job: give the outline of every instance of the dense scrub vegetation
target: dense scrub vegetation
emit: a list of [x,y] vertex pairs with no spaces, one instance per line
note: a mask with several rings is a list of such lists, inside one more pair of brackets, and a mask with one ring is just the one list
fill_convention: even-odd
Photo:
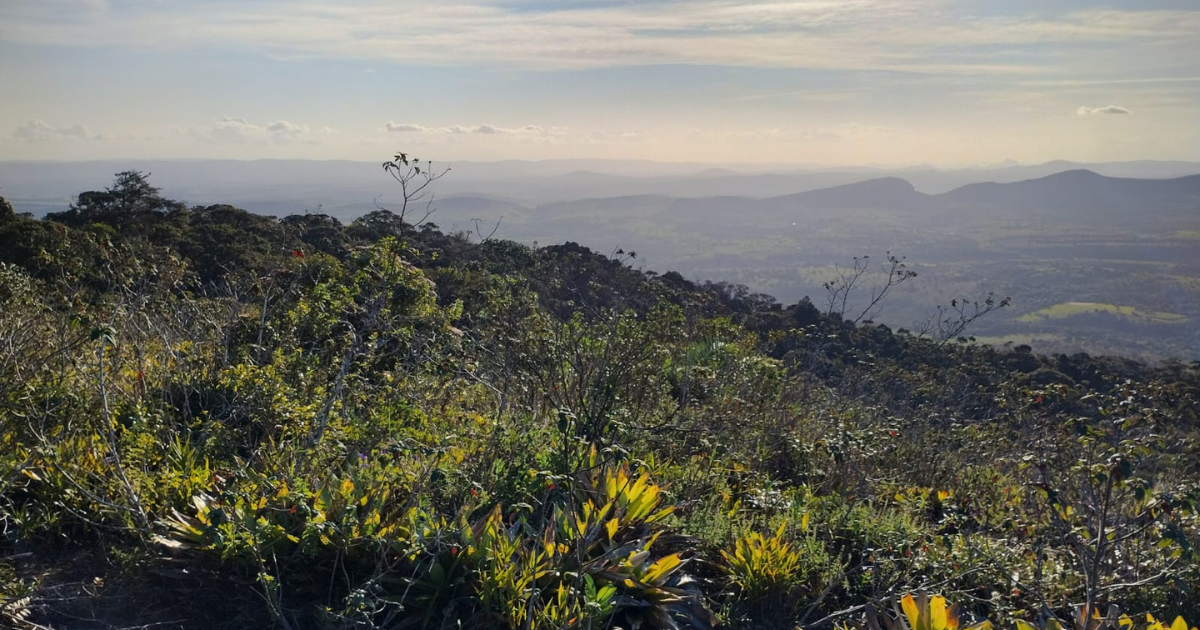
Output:
[[871,628],[945,630],[986,619],[1003,628],[1164,628],[1179,615],[1200,620],[1198,366],[1001,351],[852,323],[803,301],[787,306],[737,287],[636,270],[629,254],[600,255],[572,243],[540,248],[440,231],[380,209],[347,225],[318,213],[275,220],[227,206],[192,207],[162,198],[140,173],[121,173],[110,190],[82,193],[72,210],[40,220],[0,208],[0,625],[28,628],[182,627],[187,628]]

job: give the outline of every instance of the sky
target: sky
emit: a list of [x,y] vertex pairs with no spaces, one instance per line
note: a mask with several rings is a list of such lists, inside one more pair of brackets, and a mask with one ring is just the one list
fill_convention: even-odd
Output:
[[1178,159],[1200,161],[1200,0],[656,0],[0,0],[0,161],[129,158],[281,158],[381,160],[399,150],[438,160],[598,158],[726,163],[787,163],[817,165],[985,165],[1005,161]]

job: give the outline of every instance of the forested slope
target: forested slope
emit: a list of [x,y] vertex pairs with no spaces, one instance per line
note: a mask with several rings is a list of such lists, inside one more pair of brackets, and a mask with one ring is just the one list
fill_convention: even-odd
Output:
[[0,623],[23,628],[705,628],[954,627],[938,599],[897,602],[907,593],[929,591],[958,604],[962,620],[1088,628],[1147,627],[1147,617],[1200,619],[1198,407],[1200,375],[1196,365],[1006,351],[960,343],[956,311],[922,337],[840,317],[805,300],[788,306],[738,287],[637,270],[634,253],[599,254],[571,243],[535,249],[470,233],[448,234],[382,209],[346,225],[320,213],[274,219],[226,206],[193,207],[163,198],[140,173],[129,172],[104,191],[82,193],[71,210],[39,220],[0,208]]

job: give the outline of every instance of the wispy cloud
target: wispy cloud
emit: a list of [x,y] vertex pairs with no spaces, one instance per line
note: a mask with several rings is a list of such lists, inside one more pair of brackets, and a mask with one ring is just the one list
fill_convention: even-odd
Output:
[[1092,107],[1082,106],[1077,111],[1077,115],[1081,116],[1096,115],[1128,115],[1132,112],[1127,108],[1115,105],[1108,105],[1100,107]]
[[1154,77],[1077,79],[1032,80],[1023,82],[1025,85],[1047,87],[1084,87],[1118,85],[1172,84],[1186,84],[1200,82],[1200,76],[1158,76]]
[[85,126],[78,124],[66,126],[54,126],[39,119],[35,119],[20,126],[13,132],[13,138],[27,142],[80,141],[95,141],[103,139],[103,134],[90,132]]
[[6,3],[0,9],[0,40],[96,46],[101,45],[153,47],[224,44],[286,56],[376,59],[408,64],[499,66],[546,69],[682,63],[737,66],[896,70],[920,72],[1029,72],[1045,65],[995,54],[998,48],[1057,43],[1079,44],[1142,41],[1161,47],[1200,42],[1200,11],[1080,11],[1052,17],[1013,15],[965,18],[950,11],[954,4],[948,0],[751,0],[696,0],[683,7],[674,2],[534,4],[517,8],[497,0],[451,0],[435,3],[402,0],[353,2],[216,1],[186,4],[148,0],[131,0],[114,8],[90,10],[86,20],[61,10],[64,0]]

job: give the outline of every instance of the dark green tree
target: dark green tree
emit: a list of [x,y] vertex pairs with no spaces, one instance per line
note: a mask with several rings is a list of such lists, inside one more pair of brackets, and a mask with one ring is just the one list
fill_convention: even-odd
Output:
[[184,203],[162,197],[159,189],[151,185],[148,180],[149,174],[134,170],[117,173],[113,185],[102,191],[91,191],[80,193],[68,211],[48,214],[46,219],[77,227],[93,223],[103,223],[122,230],[145,228],[155,220],[185,209]]

